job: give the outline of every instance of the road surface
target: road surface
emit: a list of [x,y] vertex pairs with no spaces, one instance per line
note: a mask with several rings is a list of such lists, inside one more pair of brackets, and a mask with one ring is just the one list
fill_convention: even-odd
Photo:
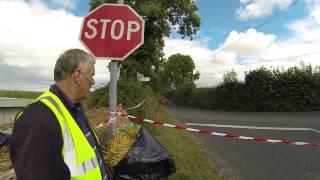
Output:
[[[320,180],[320,148],[279,144],[264,143],[244,140],[232,139],[221,137],[207,135],[195,134],[207,150],[209,156],[221,173],[227,175],[232,180]],[[253,137],[264,137],[269,139],[282,140],[290,140],[304,142],[311,142],[320,143],[320,112],[277,113],[224,112],[219,112],[174,106],[169,106],[168,110],[173,114],[180,123],[197,123],[197,125],[188,125],[188,127],[225,133],[229,133]],[[214,126],[223,125],[223,127],[212,127],[207,125],[212,124]]]

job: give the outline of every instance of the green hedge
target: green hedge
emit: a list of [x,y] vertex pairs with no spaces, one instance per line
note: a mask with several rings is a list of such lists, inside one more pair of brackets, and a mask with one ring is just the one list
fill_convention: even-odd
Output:
[[[194,89],[189,97],[185,97],[184,101],[184,105],[195,107],[217,110],[248,111],[316,111],[320,110],[320,70],[318,66],[314,68],[310,65],[299,64],[301,65],[293,67],[286,70],[272,69],[268,69],[264,67],[250,71],[245,74],[245,81],[243,82],[234,81],[230,82],[225,82],[216,87],[206,88],[200,88]],[[190,101],[185,102],[186,99],[190,99]]]

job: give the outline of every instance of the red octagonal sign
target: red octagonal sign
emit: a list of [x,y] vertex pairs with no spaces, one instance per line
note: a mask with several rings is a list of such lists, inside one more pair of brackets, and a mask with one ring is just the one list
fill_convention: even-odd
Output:
[[143,44],[144,38],[144,21],[130,6],[117,4],[103,4],[92,11],[83,19],[81,31],[80,36],[80,40],[95,57],[102,58],[106,58],[114,60],[123,60],[134,51]]

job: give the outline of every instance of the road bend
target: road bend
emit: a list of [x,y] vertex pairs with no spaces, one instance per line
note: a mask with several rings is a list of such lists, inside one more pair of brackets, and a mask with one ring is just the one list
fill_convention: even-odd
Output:
[[[320,148],[281,144],[277,144],[258,142],[220,137],[207,135],[195,134],[207,151],[210,158],[214,163],[221,174],[227,175],[232,180],[320,180]],[[248,112],[221,112],[174,106],[169,106],[168,109],[176,118],[181,123],[193,128],[204,130],[208,130],[216,132],[236,134],[243,136],[254,137],[260,137],[277,140],[289,140],[301,142],[309,142],[320,143],[320,112],[288,112],[282,113]]]

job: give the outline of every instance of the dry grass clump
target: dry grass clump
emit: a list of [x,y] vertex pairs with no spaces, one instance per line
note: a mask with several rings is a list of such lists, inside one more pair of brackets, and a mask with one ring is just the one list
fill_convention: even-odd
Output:
[[[15,179],[14,172],[9,170],[13,169],[12,168],[12,164],[10,160],[9,153],[9,147],[10,146],[6,145],[0,148],[0,179]],[[12,123],[7,123],[5,124],[0,125],[0,131],[3,131],[13,127]]]
[[132,146],[136,140],[138,134],[141,127],[140,125],[137,125],[133,123],[129,123],[128,125],[124,125],[127,127],[118,127],[117,131],[114,138],[107,143],[107,148],[105,148],[103,152],[104,154],[104,159],[108,166],[113,167],[117,165],[128,153]]
[[92,124],[94,127],[103,122],[107,119],[109,118],[109,113],[107,109],[108,108],[102,107],[104,108],[99,108],[91,109],[87,111],[86,110],[86,115],[88,119]]
[[[7,171],[12,168],[12,166],[9,156],[9,148],[7,145],[0,148],[0,173],[3,172]],[[12,128],[12,123],[8,123],[0,125],[0,131],[3,131],[7,129]]]
[[[135,141],[139,131],[141,127],[131,122],[125,117],[118,117],[117,130],[115,136],[111,140],[110,133],[110,125],[105,127],[100,128],[97,132],[100,138],[101,144],[102,142],[104,160],[108,166],[113,167],[117,165],[128,153]],[[108,112],[107,108],[98,108],[96,109],[92,109],[86,112],[88,118],[94,127],[108,119]]]
[[3,172],[5,172],[11,169],[12,167],[12,166],[9,156],[9,148],[8,146],[4,146],[0,148],[0,173]]
[[0,127],[0,131],[3,131],[13,127],[13,124],[11,123],[4,123],[6,124],[1,124]]

